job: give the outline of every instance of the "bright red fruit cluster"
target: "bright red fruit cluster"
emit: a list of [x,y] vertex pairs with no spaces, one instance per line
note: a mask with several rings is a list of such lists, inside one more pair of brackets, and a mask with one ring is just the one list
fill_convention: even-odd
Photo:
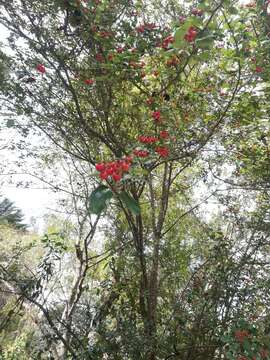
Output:
[[164,49],[168,49],[168,46],[173,43],[174,43],[174,39],[175,40],[173,35],[169,35],[169,36],[165,38],[162,42],[161,48],[162,47]]
[[169,149],[168,148],[163,146],[160,146],[155,148],[155,152],[157,152],[160,156],[161,157],[165,158],[168,157],[169,153]]
[[159,139],[157,137],[151,136],[139,136],[138,139],[141,143],[151,144],[157,142]]
[[169,134],[168,131],[164,130],[161,130],[159,135],[161,139],[165,139],[169,138]]
[[42,64],[37,64],[36,69],[37,71],[43,74],[43,72],[44,74],[46,70],[44,65]]
[[106,180],[110,177],[116,182],[120,181],[124,173],[129,171],[131,163],[132,163],[132,157],[125,157],[125,158],[111,162],[103,163],[105,162],[99,163],[98,162],[95,166],[96,170],[100,173],[100,177],[102,180]]
[[160,122],[161,120],[161,112],[159,111],[155,111],[153,112],[152,113],[152,118],[155,120],[153,121]]
[[197,35],[197,29],[196,31],[195,27],[191,26],[188,30],[184,37],[185,40],[189,42],[193,42],[195,39]]
[[135,150],[133,151],[134,155],[135,155],[139,157],[144,158],[148,156],[149,154],[149,152],[145,150]]

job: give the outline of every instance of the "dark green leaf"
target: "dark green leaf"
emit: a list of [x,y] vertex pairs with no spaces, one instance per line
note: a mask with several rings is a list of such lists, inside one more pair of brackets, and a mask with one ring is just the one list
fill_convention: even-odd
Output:
[[139,215],[140,213],[140,208],[138,202],[133,199],[128,193],[124,192],[123,192],[119,194],[119,196],[121,200],[128,209],[136,215]]
[[90,204],[89,209],[90,212],[97,215],[101,213],[106,207],[108,201],[112,198],[113,194],[113,193],[108,187],[104,185],[101,185],[93,191],[90,196],[89,199]]

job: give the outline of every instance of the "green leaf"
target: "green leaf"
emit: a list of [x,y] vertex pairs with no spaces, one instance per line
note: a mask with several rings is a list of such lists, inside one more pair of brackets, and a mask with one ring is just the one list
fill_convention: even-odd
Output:
[[196,42],[197,46],[200,48],[205,49],[209,49],[213,47],[213,45],[214,41],[213,36],[210,35],[202,38],[197,39]]
[[137,201],[128,194],[129,193],[123,192],[119,194],[119,197],[126,207],[132,212],[136,215],[139,215],[140,213],[140,207]]
[[99,215],[106,207],[108,201],[112,198],[113,194],[113,193],[108,187],[104,185],[100,185],[99,187],[94,190],[91,194],[89,198],[90,205],[89,207],[89,211],[94,214]]
[[173,46],[178,49],[184,46],[185,45],[184,36],[186,32],[186,29],[178,29],[175,33],[174,37],[175,39]]

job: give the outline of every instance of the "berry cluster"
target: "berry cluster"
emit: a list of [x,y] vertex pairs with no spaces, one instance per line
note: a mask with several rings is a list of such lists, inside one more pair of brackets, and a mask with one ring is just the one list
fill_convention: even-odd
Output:
[[155,152],[159,154],[161,158],[162,157],[165,158],[169,156],[169,149],[166,147],[164,146],[160,146],[155,148]]
[[166,50],[167,50],[170,44],[174,43],[174,39],[175,40],[173,35],[169,35],[169,36],[165,38],[162,42],[161,47]]
[[37,71],[43,74],[46,72],[45,66],[42,64],[37,64],[36,69]]
[[148,156],[149,154],[149,152],[145,150],[137,150],[137,149],[133,151],[134,155],[138,156],[139,157],[144,158]]
[[102,180],[106,180],[110,177],[116,182],[120,181],[124,173],[129,171],[131,163],[132,163],[132,157],[125,157],[125,158],[111,162],[103,163],[105,162],[99,163],[98,162],[95,166],[96,170],[100,173],[99,175]]
[[184,37],[185,40],[189,42],[193,42],[195,39],[197,35],[197,29],[196,31],[195,27],[191,26],[188,30]]
[[155,111],[153,112],[152,113],[152,117],[154,120],[154,121],[158,123],[161,122],[161,112],[159,111]]
[[160,138],[163,139],[168,139],[169,138],[169,134],[167,130],[161,130],[159,134]]
[[139,142],[147,144],[151,144],[157,142],[159,139],[157,137],[151,136],[139,136],[138,138]]

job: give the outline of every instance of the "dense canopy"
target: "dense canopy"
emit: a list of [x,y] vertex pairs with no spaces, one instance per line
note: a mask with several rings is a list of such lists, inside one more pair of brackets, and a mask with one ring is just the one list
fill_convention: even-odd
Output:
[[[20,168],[64,195],[60,207],[68,218],[50,216],[44,237],[21,241],[21,251],[8,262],[5,256],[14,246],[0,248],[4,260],[0,264],[0,283],[4,288],[0,324],[3,331],[0,359],[64,359],[163,360],[167,359],[196,360],[226,359],[235,360],[270,359],[269,224],[269,145],[270,1],[203,0],[182,2],[173,0],[47,0],[0,0],[0,23],[8,32],[8,39],[1,45],[0,62],[2,119],[1,130],[8,129],[21,135],[26,141],[15,146],[22,152]],[[26,168],[28,157],[43,167]],[[33,148],[31,136],[45,138]],[[37,249],[35,259],[29,263],[33,249]],[[16,330],[20,325],[23,331],[19,336]],[[6,240],[10,234],[5,226]]]

